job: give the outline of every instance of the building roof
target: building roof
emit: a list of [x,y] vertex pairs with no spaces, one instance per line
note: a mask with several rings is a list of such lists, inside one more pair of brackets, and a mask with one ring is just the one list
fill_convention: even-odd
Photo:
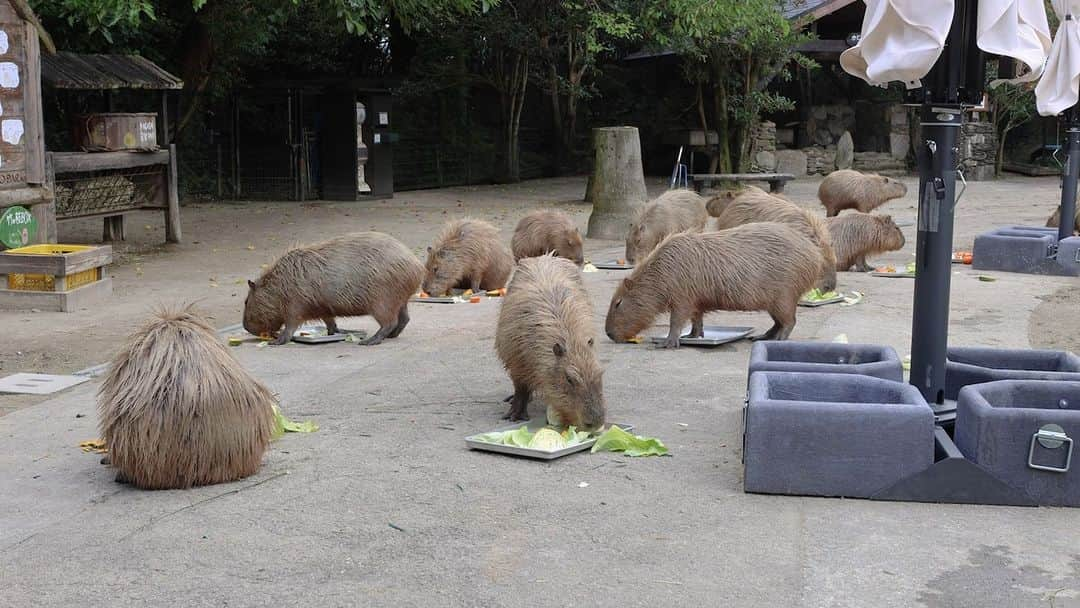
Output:
[[179,89],[183,88],[183,81],[142,56],[109,54],[83,54],[67,52],[59,52],[53,55],[42,54],[42,77],[45,84],[60,89],[92,90],[115,89],[143,89],[158,90]]
[[811,20],[817,20],[838,10],[854,2],[856,0],[784,0],[783,13],[786,18],[790,20],[802,18],[808,18]]

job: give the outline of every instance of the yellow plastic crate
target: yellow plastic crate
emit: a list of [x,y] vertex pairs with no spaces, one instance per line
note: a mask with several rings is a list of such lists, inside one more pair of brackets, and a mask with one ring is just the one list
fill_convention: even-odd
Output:
[[[7,289],[22,291],[55,291],[55,277],[47,274],[7,274]],[[51,244],[40,244],[7,250],[4,254],[37,255],[64,255],[94,249],[90,246]],[[99,280],[101,276],[101,268],[92,268],[66,276],[66,290],[71,290]]]

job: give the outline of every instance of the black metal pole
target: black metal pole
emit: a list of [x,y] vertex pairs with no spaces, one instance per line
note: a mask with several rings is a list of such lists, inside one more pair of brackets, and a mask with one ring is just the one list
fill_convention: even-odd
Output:
[[1075,222],[1076,205],[1078,185],[1078,173],[1080,173],[1080,107],[1074,106],[1066,110],[1066,149],[1067,153],[1062,182],[1062,193],[1060,207],[1060,217],[1058,235],[1059,240],[1072,236]]
[[939,407],[943,402],[948,330],[952,248],[958,137],[962,122],[962,112],[959,104],[929,104],[922,105],[921,122],[921,139],[918,157],[920,178],[911,353],[910,381],[939,413],[946,408]]

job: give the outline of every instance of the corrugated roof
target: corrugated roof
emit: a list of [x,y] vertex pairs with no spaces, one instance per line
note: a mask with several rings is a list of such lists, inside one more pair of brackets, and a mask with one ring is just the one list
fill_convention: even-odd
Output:
[[783,10],[784,16],[789,20],[801,17],[815,11],[821,10],[817,16],[819,18],[852,3],[851,0],[785,0]]
[[60,89],[94,90],[109,89],[147,89],[158,90],[183,88],[183,81],[142,56],[109,54],[82,54],[67,52],[59,52],[54,55],[43,54],[42,59],[42,79],[47,85]]

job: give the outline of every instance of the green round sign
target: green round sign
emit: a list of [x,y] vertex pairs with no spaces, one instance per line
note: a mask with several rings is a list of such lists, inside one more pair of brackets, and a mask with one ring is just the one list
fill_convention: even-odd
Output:
[[7,248],[15,248],[27,245],[35,238],[37,230],[37,221],[29,210],[20,206],[14,206],[5,210],[0,217],[0,240]]

